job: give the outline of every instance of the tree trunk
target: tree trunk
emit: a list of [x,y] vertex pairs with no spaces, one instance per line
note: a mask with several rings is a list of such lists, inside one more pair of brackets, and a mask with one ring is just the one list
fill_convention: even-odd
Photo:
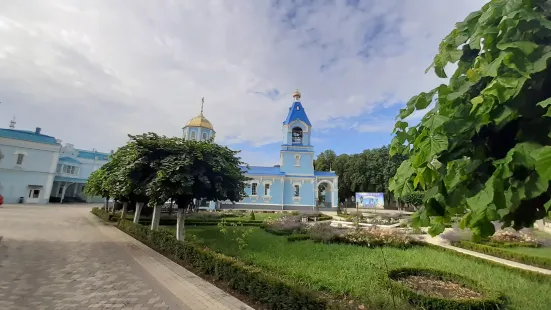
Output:
[[106,211],[108,211],[109,205],[109,197],[107,197],[105,198],[104,209]]
[[114,201],[113,206],[111,212],[113,215],[115,214],[115,210],[117,202],[118,201]]
[[176,239],[183,242],[185,237],[184,222],[185,224],[185,209],[183,208],[178,208],[177,211],[177,218],[176,235]]
[[152,221],[151,226],[151,230],[157,230],[159,226],[162,205],[155,205],[154,208]]
[[122,208],[120,220],[126,220],[126,218],[128,202],[124,202]]
[[140,202],[137,202],[136,205],[134,218],[133,222],[136,224],[140,223],[139,222],[142,209],[144,203]]

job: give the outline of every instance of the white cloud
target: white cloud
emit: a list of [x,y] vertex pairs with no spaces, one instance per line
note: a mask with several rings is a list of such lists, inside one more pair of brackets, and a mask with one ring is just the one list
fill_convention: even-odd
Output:
[[[282,121],[291,102],[290,93],[298,87],[303,94],[303,103],[316,129],[332,126],[327,120],[337,118],[345,121],[349,117],[370,113],[379,105],[388,106],[405,101],[412,95],[435,86],[438,82],[433,74],[423,74],[437,50],[439,41],[467,14],[483,5],[482,0],[360,1],[362,8],[344,6],[345,1],[319,7],[301,6],[293,8],[289,1],[280,1],[276,8],[267,1],[148,1],[144,0],[110,1],[22,1],[3,1],[0,13],[0,100],[0,122],[7,124],[13,115],[17,115],[19,128],[41,126],[44,132],[86,148],[112,149],[126,141],[126,134],[152,131],[169,135],[180,135],[180,128],[200,111],[200,97],[205,97],[205,114],[214,125],[220,142],[249,142],[256,145],[279,141]],[[271,92],[276,100],[253,92]],[[365,125],[356,127],[361,131],[373,131]],[[294,16],[290,22],[282,22],[287,16]],[[279,95],[273,95],[273,89],[279,90]]]

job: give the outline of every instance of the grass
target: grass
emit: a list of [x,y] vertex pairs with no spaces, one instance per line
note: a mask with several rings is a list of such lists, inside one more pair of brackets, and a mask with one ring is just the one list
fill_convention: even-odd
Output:
[[501,247],[502,250],[517,253],[533,256],[551,259],[551,247],[547,246],[536,248],[524,247],[502,248]]
[[[504,293],[510,300],[509,309],[547,309],[551,302],[551,277],[545,281],[482,262],[444,251],[427,247],[417,247],[405,250],[391,248],[371,249],[352,245],[315,243],[311,241],[288,242],[285,237],[275,236],[257,228],[247,238],[247,247],[240,250],[235,241],[228,238],[220,232],[218,227],[188,227],[187,235],[217,251],[237,258],[283,276],[290,280],[315,290],[328,291],[338,294],[345,294],[366,304],[368,309],[393,309],[391,293],[383,281],[386,276],[385,259],[389,269],[405,267],[419,267],[439,269],[459,274],[479,282],[491,289]],[[399,298],[397,302],[398,309],[409,308]]]

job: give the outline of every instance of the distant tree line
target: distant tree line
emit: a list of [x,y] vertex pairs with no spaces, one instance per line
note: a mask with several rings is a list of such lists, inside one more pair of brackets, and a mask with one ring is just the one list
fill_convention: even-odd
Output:
[[340,203],[350,203],[356,192],[381,192],[385,194],[385,207],[395,205],[399,208],[418,206],[422,203],[422,192],[417,192],[397,201],[388,188],[389,181],[395,174],[397,169],[400,165],[407,157],[404,155],[389,156],[389,146],[384,146],[379,148],[367,149],[358,154],[344,154],[338,155],[332,150],[325,150],[318,155],[314,162],[315,171],[328,171],[332,170],[339,176],[338,189],[338,198]]

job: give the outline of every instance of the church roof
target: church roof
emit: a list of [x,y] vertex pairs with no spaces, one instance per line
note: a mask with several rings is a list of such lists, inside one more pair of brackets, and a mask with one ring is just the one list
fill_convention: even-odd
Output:
[[0,137],[5,138],[18,140],[29,141],[46,144],[56,145],[58,143],[54,137],[46,135],[40,133],[39,129],[37,127],[37,131],[18,130],[14,129],[8,129],[0,128]]
[[191,119],[185,126],[186,127],[200,127],[209,129],[214,130],[213,127],[212,123],[207,119],[206,119],[202,113],[201,114]]
[[77,160],[70,157],[64,156],[66,157],[63,157],[59,158],[59,162],[64,162],[76,164],[81,164],[81,162]]
[[285,173],[280,171],[280,167],[270,167],[254,166],[250,166],[247,168],[246,166],[242,166],[241,168],[243,172],[253,175],[285,175]]
[[306,114],[304,109],[299,101],[295,101],[291,107],[290,106],[289,112],[286,119],[282,124],[287,125],[292,122],[296,120],[299,120],[305,122],[308,126],[312,126]]

